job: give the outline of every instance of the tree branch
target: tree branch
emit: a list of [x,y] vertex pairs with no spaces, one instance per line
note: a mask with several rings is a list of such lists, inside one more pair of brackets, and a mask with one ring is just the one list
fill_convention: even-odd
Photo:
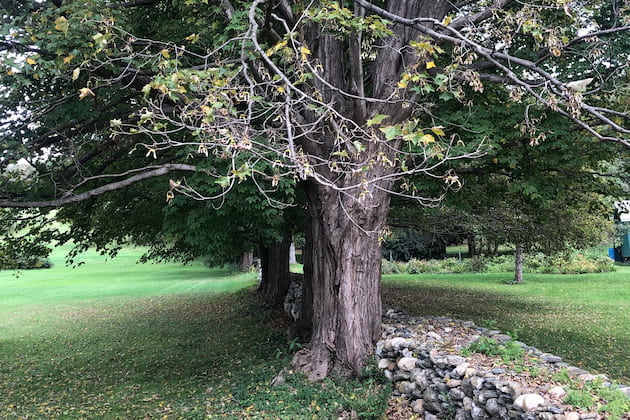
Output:
[[[0,200],[0,208],[52,208],[82,201],[109,192],[124,188],[143,180],[164,175],[172,171],[197,171],[196,167],[192,165],[182,164],[166,164],[161,167],[149,170],[132,176],[123,180],[109,183],[100,187],[95,188],[79,194],[73,194],[65,195],[60,198],[46,201],[22,201]],[[114,175],[107,175],[112,177],[117,176],[123,176],[126,174],[118,174]]]

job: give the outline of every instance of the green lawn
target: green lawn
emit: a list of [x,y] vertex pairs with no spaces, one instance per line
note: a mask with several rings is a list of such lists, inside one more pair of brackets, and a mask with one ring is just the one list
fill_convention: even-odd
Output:
[[117,259],[106,263],[100,255],[88,254],[85,265],[73,270],[63,266],[63,254],[58,250],[53,257],[54,267],[48,270],[23,271],[19,277],[8,271],[0,271],[0,419],[131,419],[162,418],[166,419],[243,418],[270,419],[335,418],[346,409],[359,413],[361,418],[374,418],[384,411],[389,391],[369,375],[362,382],[330,380],[323,386],[306,383],[299,375],[288,372],[284,386],[272,387],[269,383],[288,362],[297,344],[286,340],[286,324],[278,321],[278,314],[264,309],[255,291],[255,275],[208,269],[202,265],[182,266],[175,264],[139,265],[135,263],[142,250],[124,250]]
[[547,275],[525,274],[525,283],[521,285],[509,285],[504,282],[511,279],[512,274],[404,275],[392,275],[384,277],[383,296],[384,304],[395,306],[417,315],[440,315],[475,321],[479,324],[489,321],[496,322],[497,327],[505,331],[517,332],[519,339],[542,350],[564,357],[566,361],[595,372],[602,372],[621,382],[630,383],[630,267],[619,267],[616,273],[572,275]]

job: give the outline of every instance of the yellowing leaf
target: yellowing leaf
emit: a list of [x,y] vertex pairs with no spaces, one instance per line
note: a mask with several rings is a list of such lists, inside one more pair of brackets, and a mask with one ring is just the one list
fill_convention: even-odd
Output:
[[286,91],[284,87],[283,86],[279,86],[276,88],[279,93],[284,93]]
[[67,34],[69,27],[69,22],[63,15],[55,20],[55,29],[59,31],[64,32],[64,34]]
[[26,59],[26,63],[30,65],[35,65],[37,62],[33,58],[29,57]]
[[434,61],[431,61],[426,63],[426,69],[430,69],[436,67],[436,65]]
[[184,39],[194,44],[199,41],[199,35],[198,35],[194,33]]
[[170,58],[170,52],[166,49],[164,49],[160,51],[161,55],[165,58]]
[[448,26],[452,21],[452,17],[450,16],[446,16],[443,21],[443,25]]
[[425,144],[433,143],[435,142],[435,138],[433,135],[429,134],[424,134],[420,139],[421,142]]
[[75,81],[79,78],[81,69],[78,67],[74,69],[72,73],[72,80]]
[[64,65],[65,64],[67,64],[71,62],[75,57],[75,55],[71,54],[63,58]]
[[306,61],[311,52],[306,46],[301,46],[300,51],[302,61]]
[[439,136],[445,136],[445,132],[443,131],[443,127],[441,126],[435,126],[437,127],[433,127],[430,129],[434,132],[433,133]]
[[14,74],[13,70],[9,70],[5,73],[9,76],[15,75]]
[[81,88],[79,92],[79,99],[83,99],[86,97],[91,96],[95,96],[94,92],[89,88],[87,87],[83,88]]

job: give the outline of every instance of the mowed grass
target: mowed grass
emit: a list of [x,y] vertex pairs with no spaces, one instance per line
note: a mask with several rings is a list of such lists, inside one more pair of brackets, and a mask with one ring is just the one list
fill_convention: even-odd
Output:
[[142,250],[124,250],[118,258],[109,262],[94,254],[87,255],[86,264],[76,269],[64,268],[60,251],[53,255],[55,266],[48,270],[23,271],[19,277],[8,271],[0,271],[0,419],[142,419],[267,418],[272,419],[335,418],[346,410],[353,410],[363,418],[375,418],[384,411],[388,390],[369,375],[362,382],[330,380],[323,386],[306,383],[299,375],[287,373],[284,385],[272,387],[271,380],[290,362],[290,353],[296,349],[296,343],[287,344],[285,322],[278,322],[278,314],[264,309],[255,291],[255,275],[208,269],[202,265],[183,266],[175,264],[139,265],[135,263]]
[[616,273],[570,275],[549,275],[525,274],[525,283],[520,285],[509,285],[504,283],[512,278],[513,274],[401,275],[384,276],[383,297],[384,304],[400,308],[417,315],[439,315],[474,321],[479,325],[489,323],[504,331],[517,333],[519,339],[544,351],[561,356],[569,363],[579,366],[595,373],[605,373],[619,382],[630,384],[630,267],[619,267]]

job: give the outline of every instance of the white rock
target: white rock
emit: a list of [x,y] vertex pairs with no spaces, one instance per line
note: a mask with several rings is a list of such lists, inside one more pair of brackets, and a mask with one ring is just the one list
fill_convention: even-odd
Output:
[[416,366],[418,359],[413,357],[403,357],[398,361],[397,365],[401,370],[411,372]]
[[378,363],[378,368],[381,369],[385,369],[387,368],[389,363],[389,359],[380,359]]
[[458,365],[453,369],[453,373],[460,377],[464,377],[466,374],[467,369],[470,367],[470,363],[466,362],[465,362]]
[[556,398],[560,398],[564,396],[567,393],[563,387],[559,386],[555,386],[548,390],[548,394]]
[[398,350],[402,347],[408,347],[408,342],[410,341],[406,339],[401,337],[395,337],[391,339],[391,346],[392,346],[394,350]]
[[514,402],[514,406],[515,406],[521,409],[525,412],[529,412],[532,411],[538,407],[545,404],[544,398],[538,394],[527,393],[529,394],[524,394],[518,397]]
[[580,420],[580,414],[576,412],[570,412],[565,414],[565,420]]

